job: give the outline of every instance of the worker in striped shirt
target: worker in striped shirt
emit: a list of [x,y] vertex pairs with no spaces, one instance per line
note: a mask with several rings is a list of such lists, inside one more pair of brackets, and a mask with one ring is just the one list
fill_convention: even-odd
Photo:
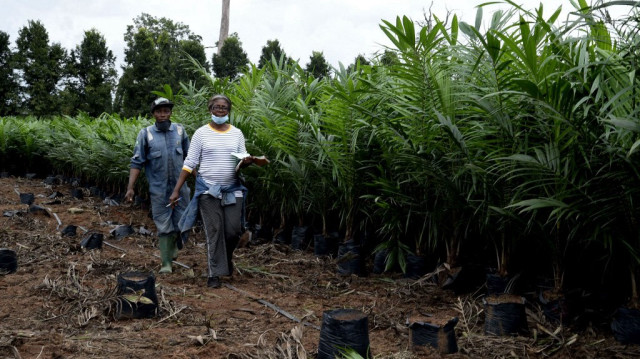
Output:
[[[195,193],[179,223],[180,231],[187,231],[193,226],[198,212],[202,218],[207,248],[208,286],[214,288],[221,287],[220,277],[233,274],[232,255],[242,233],[244,222],[244,206],[247,190],[240,182],[236,169],[238,159],[231,153],[246,153],[244,134],[228,122],[232,104],[229,98],[223,95],[215,95],[208,101],[208,108],[211,115],[211,121],[195,131],[179,178],[169,201],[177,200],[180,196],[180,190],[189,175],[197,169]],[[247,156],[240,160],[240,167],[249,166],[253,161],[253,156]]]

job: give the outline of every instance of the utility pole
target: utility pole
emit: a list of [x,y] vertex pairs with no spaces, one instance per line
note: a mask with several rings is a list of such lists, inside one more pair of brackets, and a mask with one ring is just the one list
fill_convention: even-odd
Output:
[[222,10],[220,30],[219,38],[217,46],[217,54],[220,55],[220,52],[223,45],[228,36],[229,32],[229,18],[230,0],[222,0]]

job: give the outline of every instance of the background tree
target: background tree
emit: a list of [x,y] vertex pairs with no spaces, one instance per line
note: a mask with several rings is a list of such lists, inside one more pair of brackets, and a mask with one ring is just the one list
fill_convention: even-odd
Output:
[[287,58],[285,51],[281,47],[279,42],[276,38],[275,40],[267,40],[266,45],[262,49],[261,55],[258,64],[258,68],[262,68],[274,58],[279,61],[283,56],[287,63],[293,61],[289,58]]
[[232,80],[234,79],[248,66],[249,62],[247,54],[242,48],[242,44],[237,33],[232,33],[226,40],[222,46],[219,54],[213,54],[212,61],[212,68],[216,77],[221,78],[227,77]]
[[10,48],[9,36],[7,33],[0,31],[0,116],[12,115],[16,114],[18,97],[18,88],[14,73],[13,58],[13,53]]
[[187,55],[199,63],[206,73],[209,68],[209,64],[207,60],[204,46],[200,40],[190,39],[180,41],[180,46],[182,54],[180,58],[181,65],[178,68],[176,74],[180,82],[187,82],[191,81],[195,83],[196,88],[200,88],[208,83],[208,79],[203,72],[194,70],[193,66],[188,64],[188,60],[183,57]]
[[166,83],[173,89],[178,88],[181,82],[202,81],[202,76],[196,72],[186,70],[190,63],[187,59],[187,54],[201,62],[204,67],[208,67],[201,37],[192,33],[188,26],[181,23],[175,23],[171,20],[166,18],[156,18],[144,13],[134,19],[134,25],[128,25],[125,37],[127,45],[125,52],[125,64],[116,95],[115,109],[124,115],[129,116],[148,113],[148,106],[154,97],[151,91],[163,88]]
[[80,83],[78,78],[77,59],[76,55],[72,49],[63,66],[63,75],[61,87],[63,88],[59,93],[57,97],[60,105],[60,113],[64,115],[72,115],[76,113],[81,102],[80,97]]
[[125,60],[128,65],[125,68],[120,80],[114,105],[118,108],[122,115],[129,117],[148,113],[148,105],[154,97],[151,92],[162,83],[162,79],[159,75],[163,72],[160,63],[160,57],[153,40],[150,32],[146,29],[140,29],[135,35],[133,41],[132,46],[125,50]]
[[358,54],[354,60],[353,64],[352,64],[347,67],[347,71],[350,72],[355,70],[360,66],[370,65],[370,63],[362,54]]
[[85,32],[84,38],[81,44],[71,51],[68,71],[71,76],[64,94],[70,99],[62,107],[68,107],[71,111],[62,111],[68,113],[74,113],[79,110],[93,116],[97,116],[105,112],[109,114],[112,110],[112,95],[115,85],[117,73],[115,69],[115,56],[107,47],[105,38],[97,30],[93,29]]
[[398,55],[393,51],[389,50],[385,50],[378,58],[378,62],[379,61],[381,65],[388,66],[394,65],[399,63]]
[[316,78],[321,79],[330,75],[330,67],[324,56],[322,52],[314,51],[310,57],[310,62],[306,65],[305,69],[307,73]]
[[19,30],[18,38],[16,42],[17,50],[15,55],[16,67],[19,71],[19,81],[21,93],[21,112],[33,114],[37,116],[50,115],[59,113],[60,104],[57,97],[59,90],[57,86],[63,75],[63,67],[66,56],[66,52],[59,43],[49,44],[49,36],[43,24],[38,21],[30,20],[26,26]]

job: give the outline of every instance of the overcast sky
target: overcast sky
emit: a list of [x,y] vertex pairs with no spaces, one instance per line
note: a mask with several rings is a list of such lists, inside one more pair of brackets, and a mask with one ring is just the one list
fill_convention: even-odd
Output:
[[[340,61],[346,66],[352,62],[359,53],[369,57],[390,43],[380,28],[383,19],[394,23],[396,16],[406,15],[414,20],[424,19],[424,12],[429,11],[443,19],[448,11],[455,13],[463,21],[474,23],[476,6],[485,1],[477,0],[435,0],[431,1],[407,0],[231,0],[230,13],[230,33],[238,33],[243,48],[248,55],[251,62],[257,63],[263,47],[267,41],[277,39],[288,56],[298,60],[304,66],[309,61],[312,51],[322,51],[328,62],[335,67]],[[68,51],[81,43],[85,31],[94,28],[104,35],[108,48],[114,52],[119,70],[124,58],[124,35],[127,25],[133,25],[133,19],[144,12],[158,18],[163,17],[188,25],[193,33],[202,36],[204,47],[213,47],[218,39],[220,27],[221,0],[37,0],[0,0],[0,30],[9,34],[13,47],[19,30],[27,25],[29,20],[40,20],[48,31],[50,43],[58,42]],[[543,0],[546,15],[559,6],[563,6],[563,17],[573,9],[568,0]],[[485,18],[499,6],[493,5],[485,9]],[[526,8],[536,7],[540,2],[528,0]],[[207,48],[209,62],[214,49]]]

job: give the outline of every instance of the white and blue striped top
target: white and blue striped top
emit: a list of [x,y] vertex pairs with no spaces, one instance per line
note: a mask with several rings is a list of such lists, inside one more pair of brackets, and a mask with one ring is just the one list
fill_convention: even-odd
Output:
[[[183,169],[191,173],[198,166],[198,172],[209,186],[216,183],[222,186],[230,185],[236,182],[236,175],[235,168],[237,164],[237,158],[231,155],[231,152],[246,153],[244,134],[239,129],[231,125],[226,131],[219,131],[214,129],[209,123],[196,130],[192,137],[187,156],[183,164]],[[237,197],[242,196],[241,191],[235,194]]]

